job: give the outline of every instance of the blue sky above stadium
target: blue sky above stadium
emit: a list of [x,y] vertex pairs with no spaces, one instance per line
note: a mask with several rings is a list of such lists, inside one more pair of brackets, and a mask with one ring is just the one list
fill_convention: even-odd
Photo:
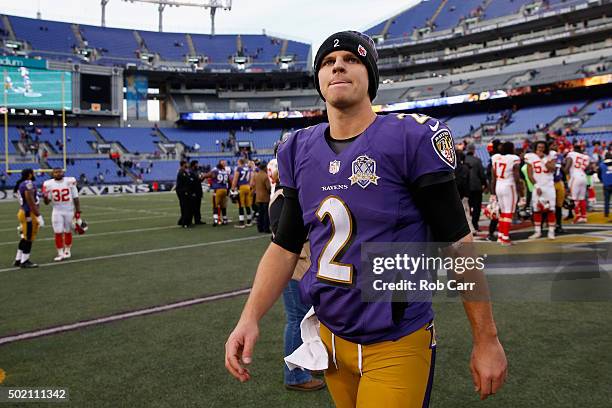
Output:
[[[375,2],[369,0],[263,0],[234,0],[231,11],[218,11],[216,18],[216,33],[239,33],[260,34],[264,28],[267,33],[312,43],[315,51],[320,43],[331,33],[346,29],[364,30],[408,7],[419,2],[419,0],[380,0]],[[39,9],[43,19],[99,25],[101,17],[100,0],[21,0],[17,2],[0,2],[0,13],[35,18]],[[123,2],[123,0],[111,0],[107,6],[106,21],[108,27],[129,28],[157,31],[158,23],[157,7],[152,4]],[[164,31],[173,32],[210,33],[210,18],[208,12],[190,7],[170,7],[164,11]]]

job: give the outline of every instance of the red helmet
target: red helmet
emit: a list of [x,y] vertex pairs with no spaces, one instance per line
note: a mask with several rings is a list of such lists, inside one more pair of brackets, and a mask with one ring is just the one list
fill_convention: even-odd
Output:
[[78,235],[83,235],[88,229],[88,224],[80,217],[80,213],[76,213],[73,222],[73,228]]

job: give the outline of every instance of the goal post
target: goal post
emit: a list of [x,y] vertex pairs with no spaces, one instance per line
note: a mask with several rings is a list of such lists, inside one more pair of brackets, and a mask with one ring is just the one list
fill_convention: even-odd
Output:
[[[9,109],[20,108],[35,109],[21,104],[13,104],[9,97],[9,92],[17,93],[24,96],[28,96],[28,93],[33,94],[32,87],[41,84],[52,87],[58,85],[56,81],[48,78],[44,78],[39,81],[35,78],[33,82],[30,78],[30,74],[23,80],[23,86],[15,86],[8,72],[5,68],[3,71],[3,101],[0,110],[4,118],[3,122],[4,132],[3,136],[4,152],[4,171],[8,174],[21,172],[21,169],[11,168],[9,147],[11,142],[9,136]],[[66,171],[67,167],[67,153],[66,118],[65,93],[66,85],[65,72],[59,72],[60,78],[60,87],[61,125],[62,132],[61,134],[62,146],[61,157],[63,170]],[[52,172],[52,168],[39,168],[32,168],[36,173],[48,173]]]

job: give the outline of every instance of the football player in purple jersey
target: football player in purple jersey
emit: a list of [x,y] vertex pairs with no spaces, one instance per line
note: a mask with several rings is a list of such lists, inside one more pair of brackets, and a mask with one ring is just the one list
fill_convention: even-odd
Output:
[[[284,138],[277,155],[283,202],[274,236],[259,265],[251,293],[236,327],[226,342],[225,366],[241,382],[249,381],[251,374],[246,366],[252,362],[254,346],[259,334],[259,321],[279,297],[290,278],[307,235],[310,241],[312,264],[300,282],[300,293],[304,303],[312,304],[320,323],[320,336],[330,357],[325,379],[336,407],[422,407],[428,405],[432,382],[436,347],[431,303],[362,302],[360,284],[367,275],[361,268],[361,243],[428,242],[428,230],[436,242],[472,243],[472,237],[453,176],[456,163],[454,144],[450,131],[442,122],[424,115],[398,115],[376,116],[370,103],[376,96],[379,80],[375,45],[369,37],[352,30],[331,35],[321,46],[315,58],[315,86],[326,103],[329,122],[294,132]],[[464,307],[472,328],[473,346],[470,366],[475,387],[482,399],[496,393],[504,383],[507,372],[507,360],[498,338],[490,302],[464,300]]]
[[35,179],[34,171],[30,168],[22,169],[21,176],[15,187],[20,207],[17,215],[21,229],[21,239],[19,243],[14,265],[23,268],[36,268],[38,265],[30,261],[30,256],[33,242],[35,241],[39,228],[44,226],[44,220],[39,209],[39,200],[36,187],[34,183]]

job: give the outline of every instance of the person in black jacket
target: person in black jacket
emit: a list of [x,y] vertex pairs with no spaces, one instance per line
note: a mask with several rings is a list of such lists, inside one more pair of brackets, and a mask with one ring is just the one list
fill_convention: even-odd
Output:
[[488,184],[483,165],[481,160],[475,154],[476,146],[472,144],[467,147],[467,155],[464,162],[469,166],[470,170],[468,199],[471,212],[471,219],[472,225],[475,231],[478,231],[479,227],[479,221],[481,213],[482,199],[483,191],[488,188]]
[[193,216],[192,211],[190,187],[192,183],[192,175],[190,174],[187,161],[181,159],[180,168],[177,175],[176,187],[176,191],[179,201],[181,216],[179,219],[177,224],[185,228],[191,227],[191,221]]
[[468,202],[470,179],[470,170],[469,166],[465,161],[465,155],[462,150],[456,149],[456,159],[455,178],[458,192],[462,202],[466,215],[466,219],[469,220],[470,216],[470,212]]
[[199,162],[196,160],[192,160],[190,163],[190,170],[191,178],[190,189],[191,197],[190,202],[195,225],[202,225],[206,223],[202,221],[201,212],[201,204],[203,195],[202,186],[202,176],[199,167]]

